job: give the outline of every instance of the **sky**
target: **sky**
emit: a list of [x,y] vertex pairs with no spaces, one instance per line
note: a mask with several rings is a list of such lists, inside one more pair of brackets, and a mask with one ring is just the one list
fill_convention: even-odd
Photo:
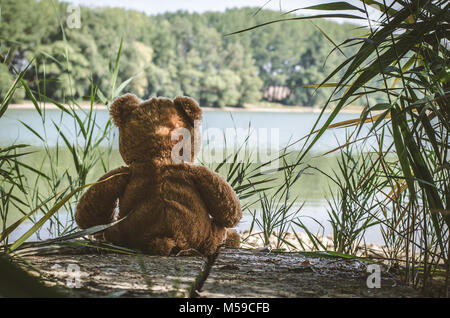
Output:
[[[229,8],[254,7],[263,7],[267,9],[275,10],[284,12],[299,8],[302,8],[318,4],[322,4],[328,2],[336,2],[337,0],[332,1],[316,0],[65,0],[71,3],[93,7],[94,6],[104,6],[117,7],[137,10],[152,15],[168,12],[174,12],[178,10],[201,13],[207,11],[223,11]],[[304,10],[301,13],[306,15],[319,13],[321,11]],[[349,0],[350,3],[360,6],[361,1],[353,0]],[[343,19],[333,19],[339,22],[343,22]],[[353,13],[344,11],[341,13]]]
[[146,12],[148,14],[157,14],[167,12],[173,12],[179,10],[186,10],[190,12],[196,12],[201,13],[207,11],[223,11],[228,8],[241,7],[259,7],[263,6],[266,8],[276,10],[280,10],[280,4],[283,11],[294,9],[300,7],[304,7],[316,4],[325,1],[305,0],[234,0],[167,0],[163,1],[159,0],[78,0],[69,0],[71,3],[92,6],[107,6],[127,8],[133,9]]

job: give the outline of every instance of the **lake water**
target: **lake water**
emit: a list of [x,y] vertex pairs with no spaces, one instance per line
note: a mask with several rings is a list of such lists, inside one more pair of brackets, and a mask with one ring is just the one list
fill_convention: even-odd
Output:
[[[231,145],[228,137],[226,146],[223,136],[231,136],[233,131],[238,135],[236,144],[246,136],[250,127],[252,131],[249,143],[250,148],[259,149],[263,143],[268,149],[277,150],[307,135],[310,131],[318,117],[318,113],[289,112],[203,111],[202,138],[203,151],[208,151],[207,143],[213,144],[217,148],[227,149]],[[62,115],[60,110],[47,110],[44,125],[35,110],[29,110],[9,109],[0,120],[0,146],[21,143],[38,147],[42,146],[42,141],[33,133],[23,125],[20,121],[32,127],[36,132],[45,137],[50,146],[63,145],[62,140],[58,136],[56,127],[69,136],[76,137],[73,130],[74,122],[66,115]],[[316,174],[304,176],[300,181],[299,192],[300,201],[298,205],[305,203],[300,214],[305,224],[314,231],[322,230],[310,217],[321,223],[325,230],[325,235],[330,234],[330,227],[328,223],[326,196],[327,185],[324,181],[324,177]],[[344,129],[334,129],[326,132],[312,149],[314,154],[318,155],[334,148],[344,143],[348,132]],[[333,169],[336,159],[333,155],[324,157],[309,156],[305,164],[311,164],[329,172]],[[109,118],[107,110],[96,110],[96,122],[99,127],[103,127]],[[369,231],[366,235],[366,242],[382,243],[381,234],[375,229]],[[358,114],[345,113],[338,116],[335,122],[358,118]],[[248,228],[250,223],[250,215],[246,214],[237,228],[241,230]],[[292,150],[299,150],[303,142],[298,142],[291,147]],[[369,140],[363,148],[368,149],[373,141]],[[24,229],[17,231],[12,239],[20,234]],[[117,139],[112,143],[117,150]],[[363,130],[361,135],[368,131]]]
[[[208,133],[217,129],[225,133],[237,129],[246,133],[249,129],[253,130],[257,137],[261,137],[266,132],[270,141],[272,135],[279,134],[278,143],[279,147],[283,147],[306,136],[310,131],[319,115],[318,113],[300,112],[260,112],[238,111],[229,112],[225,111],[204,111],[202,128],[204,144],[208,137]],[[44,126],[39,116],[34,110],[9,109],[0,120],[0,145],[8,145],[12,143],[23,143],[31,145],[40,146],[42,142],[39,138],[18,121],[21,121],[28,125],[41,135],[46,134],[47,141],[50,146],[56,145],[58,135],[54,123],[66,134],[73,136],[74,120],[69,118],[65,113],[62,117],[62,112],[58,110],[47,110]],[[345,142],[346,129],[334,129],[326,132],[312,149],[316,152],[323,152],[331,149]],[[109,113],[105,110],[96,110],[96,122],[99,127],[103,127],[109,118]],[[351,119],[358,118],[358,114],[345,113],[337,116],[334,122],[338,122]],[[292,149],[299,149],[303,143],[299,142],[292,146]],[[219,140],[217,146],[224,146],[223,140]],[[250,142],[257,141],[257,138],[250,138]],[[321,123],[329,116],[325,114]],[[255,142],[252,146],[257,146]],[[362,135],[365,131],[363,128]]]

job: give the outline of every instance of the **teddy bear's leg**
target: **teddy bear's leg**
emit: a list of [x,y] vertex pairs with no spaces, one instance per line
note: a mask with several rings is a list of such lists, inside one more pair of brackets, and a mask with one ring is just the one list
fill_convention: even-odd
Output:
[[226,229],[226,233],[225,246],[228,247],[235,248],[239,248],[240,246],[240,236],[237,231],[233,229],[228,228]]
[[217,250],[217,249],[224,241],[226,237],[226,228],[213,223],[211,227],[211,233],[209,237],[203,243],[200,249],[201,252],[206,255],[210,255],[214,254]]
[[103,239],[111,243],[116,244],[122,244],[123,242],[120,232],[119,224],[115,224],[117,225],[111,227],[107,229],[103,232]]
[[171,238],[165,237],[161,237],[163,238],[154,238],[147,242],[145,248],[144,246],[144,251],[151,254],[168,256],[176,246],[177,245],[175,241]]

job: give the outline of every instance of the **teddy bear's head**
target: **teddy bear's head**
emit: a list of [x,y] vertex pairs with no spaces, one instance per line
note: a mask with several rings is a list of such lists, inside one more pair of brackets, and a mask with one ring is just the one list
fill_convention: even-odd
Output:
[[[165,98],[155,98],[142,102],[134,95],[130,94],[126,94],[116,99],[110,107],[110,112],[113,122],[119,129],[119,149],[125,163],[155,161],[168,162],[172,162],[172,153],[174,149],[178,150],[185,161],[190,162],[194,161],[199,142],[198,120],[201,120],[201,110],[198,104],[192,99],[188,97],[178,97],[172,100]],[[183,147],[176,147],[187,136],[182,132],[190,134],[191,147],[191,152],[190,156],[183,155],[183,150],[189,148]]]

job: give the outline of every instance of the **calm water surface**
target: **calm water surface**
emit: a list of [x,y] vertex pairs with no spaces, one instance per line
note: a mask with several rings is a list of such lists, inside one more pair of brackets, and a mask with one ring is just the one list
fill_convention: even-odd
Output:
[[[259,112],[237,111],[230,112],[224,111],[203,111],[203,118],[202,129],[203,145],[207,140],[209,131],[216,129],[223,131],[238,129],[247,133],[249,126],[258,137],[262,137],[261,131],[266,131],[270,140],[273,131],[279,134],[278,145],[283,147],[307,135],[310,131],[319,115],[318,113],[284,112]],[[9,109],[0,120],[0,145],[6,145],[16,142],[39,146],[42,142],[36,135],[19,122],[21,121],[33,128],[40,136],[45,136],[49,145],[54,146],[58,140],[58,134],[55,125],[64,133],[75,137],[74,126],[75,120],[57,110],[46,110],[45,124],[42,124],[41,119],[35,110],[25,110]],[[326,132],[316,144],[312,150],[319,152],[329,150],[345,142],[346,129],[335,129]],[[96,110],[96,123],[100,128],[104,126],[110,116],[106,110]],[[347,113],[338,115],[334,122],[342,121],[357,118],[358,114]],[[302,144],[300,142],[293,146],[293,149],[299,149]],[[249,141],[257,141],[254,137]],[[322,121],[329,115],[325,114]],[[363,128],[362,135],[366,132]]]

